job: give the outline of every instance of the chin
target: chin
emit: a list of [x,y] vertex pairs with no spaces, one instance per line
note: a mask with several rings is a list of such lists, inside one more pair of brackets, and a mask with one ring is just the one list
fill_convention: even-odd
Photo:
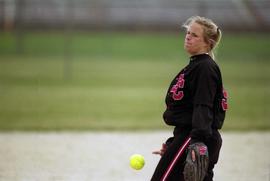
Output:
[[192,53],[189,48],[185,46],[184,48],[187,53],[191,55],[192,55]]
[[189,52],[189,50],[188,46],[184,45],[184,50],[188,52]]

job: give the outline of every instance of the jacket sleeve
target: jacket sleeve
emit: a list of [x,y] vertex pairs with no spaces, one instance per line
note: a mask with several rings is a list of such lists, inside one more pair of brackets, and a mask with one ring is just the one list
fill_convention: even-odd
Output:
[[212,132],[212,128],[211,127],[213,120],[213,105],[216,92],[217,88],[217,75],[215,69],[216,68],[212,66],[207,64],[202,64],[198,69],[195,76],[194,75],[193,97],[194,95],[193,104],[192,124],[191,139],[191,143],[200,141],[204,142],[207,137],[211,136]]
[[204,142],[207,138],[207,137],[211,136],[212,132],[212,128],[211,127],[213,120],[213,112],[211,108],[209,106],[201,104],[202,105],[195,105],[193,113],[192,124],[191,138],[191,143],[198,142]]

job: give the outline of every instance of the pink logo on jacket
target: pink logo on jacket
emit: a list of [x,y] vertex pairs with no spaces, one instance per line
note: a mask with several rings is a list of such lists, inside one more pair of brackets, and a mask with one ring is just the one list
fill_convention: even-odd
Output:
[[184,92],[178,89],[184,88],[185,81],[184,76],[184,74],[180,74],[178,78],[177,79],[177,83],[172,87],[170,91],[172,94],[173,99],[176,100],[181,100],[184,96]]

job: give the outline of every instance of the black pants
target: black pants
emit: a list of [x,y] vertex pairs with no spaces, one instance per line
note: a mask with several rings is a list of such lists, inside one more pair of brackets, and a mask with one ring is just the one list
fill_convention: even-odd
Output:
[[[190,130],[186,129],[175,129],[174,133],[174,137],[171,142],[163,156],[161,158],[151,179],[151,181],[184,181],[183,172],[186,156],[186,149],[190,132]],[[219,152],[222,144],[222,140],[220,135],[217,130],[213,130],[213,133],[211,137],[207,139],[205,143],[208,147],[209,155],[209,166],[207,174],[204,181],[213,181],[213,171],[214,167],[218,160],[219,156]]]

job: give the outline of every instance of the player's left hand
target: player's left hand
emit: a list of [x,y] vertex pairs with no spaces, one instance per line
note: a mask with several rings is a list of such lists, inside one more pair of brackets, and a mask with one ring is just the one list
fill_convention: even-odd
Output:
[[183,173],[184,175],[185,181],[203,181],[204,178],[206,174],[208,167],[209,159],[208,150],[207,146],[203,143],[199,142],[201,143],[195,143],[190,145],[188,149],[188,152],[184,169]]

